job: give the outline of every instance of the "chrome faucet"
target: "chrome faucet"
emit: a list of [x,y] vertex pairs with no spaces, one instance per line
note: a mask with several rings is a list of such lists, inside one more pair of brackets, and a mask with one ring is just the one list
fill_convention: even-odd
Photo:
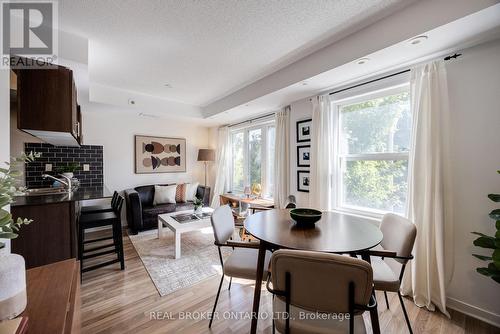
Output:
[[72,192],[72,182],[71,178],[61,174],[60,176],[66,179],[66,181],[55,177],[47,174],[42,174],[42,178],[44,179],[49,178],[61,183],[61,184],[65,185],[68,191],[68,192]]

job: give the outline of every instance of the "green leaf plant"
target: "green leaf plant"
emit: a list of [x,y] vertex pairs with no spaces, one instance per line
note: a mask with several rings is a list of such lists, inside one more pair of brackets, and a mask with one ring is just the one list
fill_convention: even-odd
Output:
[[[33,162],[36,158],[40,157],[40,153],[31,152],[28,154],[23,153],[20,157],[12,158],[10,162],[5,162],[5,167],[0,167],[0,239],[13,239],[18,237],[18,233],[22,225],[26,225],[32,222],[32,220],[24,218],[17,218],[15,221],[9,211],[4,208],[11,203],[13,197],[16,192],[16,184],[19,178],[22,174],[20,168],[22,164]],[[0,242],[0,248],[6,247],[4,243]]]
[[201,198],[195,197],[193,201],[194,207],[196,209],[203,206],[203,202]]
[[[500,283],[500,209],[494,209],[489,213],[489,217],[495,221],[496,232],[494,236],[489,236],[479,232],[471,232],[474,234],[480,236],[472,242],[475,246],[488,249],[493,252],[490,256],[475,254],[473,256],[483,261],[489,261],[487,267],[481,267],[476,269],[477,272],[492,279],[498,283]],[[489,199],[496,203],[500,203],[500,194],[488,194]],[[500,170],[496,172],[500,174]]]

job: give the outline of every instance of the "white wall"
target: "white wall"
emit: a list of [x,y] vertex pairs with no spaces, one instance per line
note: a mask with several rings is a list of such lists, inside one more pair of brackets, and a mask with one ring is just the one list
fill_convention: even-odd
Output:
[[[10,91],[9,87],[10,83],[10,74],[9,70],[4,69],[0,69],[0,166],[4,166],[4,161],[9,161],[10,153],[10,109],[9,103],[10,99]],[[8,252],[9,246],[10,248],[10,243],[6,242]],[[5,243],[5,239],[1,241]]]
[[500,326],[500,285],[492,280],[476,273],[475,268],[485,264],[472,257],[472,253],[484,254],[485,252],[471,244],[475,237],[469,232],[476,231],[494,235],[495,231],[495,222],[488,218],[488,214],[496,205],[486,197],[488,193],[500,193],[500,175],[496,173],[500,166],[500,108],[499,104],[500,90],[500,40],[464,50],[463,56],[447,64],[450,100],[450,109],[452,113],[452,163],[454,217],[454,253],[455,269],[448,291],[451,306],[467,312],[473,312],[490,320]]
[[[185,182],[204,182],[204,172],[203,163],[197,161],[198,148],[208,148],[208,128],[191,122],[162,118],[150,118],[140,117],[135,114],[125,112],[120,108],[102,104],[91,103],[82,105],[83,117],[83,137],[85,145],[103,145],[104,159],[104,185],[110,190],[122,190],[140,185],[164,183]],[[187,172],[182,173],[134,174],[134,138],[135,134],[158,136],[186,138]]]
[[[19,130],[17,127],[17,104],[11,104],[10,107],[10,151],[12,156],[18,156],[25,151],[24,146],[25,143],[43,143],[42,140],[23,131]],[[25,186],[25,173],[24,175],[25,168],[24,164],[19,167],[24,174],[17,180],[19,181],[18,186]]]

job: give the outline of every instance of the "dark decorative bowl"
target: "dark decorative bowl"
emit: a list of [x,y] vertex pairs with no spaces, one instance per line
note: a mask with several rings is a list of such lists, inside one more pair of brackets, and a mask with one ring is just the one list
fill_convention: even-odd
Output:
[[322,212],[314,209],[304,208],[296,208],[290,210],[290,214],[291,218],[299,224],[304,225],[314,225],[316,222],[320,220],[322,216]]

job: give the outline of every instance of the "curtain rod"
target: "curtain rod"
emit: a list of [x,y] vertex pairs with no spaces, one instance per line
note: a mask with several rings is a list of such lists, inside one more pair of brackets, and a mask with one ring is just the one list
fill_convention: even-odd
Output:
[[[331,95],[336,94],[342,92],[362,86],[375,82],[389,78],[395,76],[412,71],[409,67],[408,69],[402,70],[398,72],[374,79],[364,82],[351,86],[331,92],[328,94]],[[444,57],[443,61],[446,61],[460,57],[463,54],[459,53],[455,53],[455,54]]]
[[231,124],[227,127],[232,127],[246,123],[250,123],[257,120],[269,117],[275,114],[274,112],[272,113],[271,113],[257,117],[247,120],[232,124]]

